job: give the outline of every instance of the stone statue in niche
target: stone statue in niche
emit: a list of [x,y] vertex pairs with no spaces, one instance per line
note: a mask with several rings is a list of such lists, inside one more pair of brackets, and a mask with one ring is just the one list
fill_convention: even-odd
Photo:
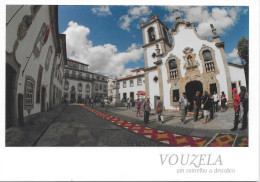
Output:
[[187,63],[185,63],[189,66],[192,66],[193,65],[192,60],[192,56],[188,55],[187,59]]
[[196,55],[197,54],[193,53],[193,48],[187,47],[183,50],[183,54],[184,52],[185,56],[183,56],[185,62],[184,67],[184,69],[196,68],[200,65],[199,64],[197,60],[195,60]]

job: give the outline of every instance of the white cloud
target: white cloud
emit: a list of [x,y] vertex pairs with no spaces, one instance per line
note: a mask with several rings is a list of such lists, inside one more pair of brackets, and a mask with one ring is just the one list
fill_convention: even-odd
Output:
[[129,74],[131,69],[126,69],[124,65],[130,62],[135,62],[141,59],[143,55],[142,47],[138,48],[136,44],[131,45],[126,52],[118,52],[117,47],[111,44],[106,44],[97,46],[93,46],[91,40],[90,42],[87,38],[90,32],[89,28],[82,26],[72,21],[68,24],[68,28],[65,30],[64,34],[66,34],[67,54],[68,57],[90,65],[89,67],[90,71],[97,72],[101,72],[108,75],[118,75],[116,76],[124,75],[125,73]]
[[[247,8],[235,7],[225,7],[221,8],[217,7],[213,8],[210,10],[208,7],[200,6],[193,7],[183,6],[178,7],[166,6],[165,9],[169,11],[169,13],[168,14],[164,16],[164,21],[170,22],[174,22],[177,15],[178,14],[186,21],[190,21],[192,23],[196,23],[197,25],[197,33],[203,37],[208,37],[213,35],[209,24],[213,24],[216,29],[218,34],[220,35],[224,35],[226,31],[236,24],[239,16],[241,13],[245,13],[249,10]],[[178,9],[178,13],[173,14],[171,12],[173,8]]]
[[231,62],[237,64],[241,64],[241,60],[238,54],[238,51],[235,47],[232,52],[227,54],[227,59]]
[[[150,9],[148,6],[135,6],[133,7],[132,7],[128,10],[128,14],[126,15],[121,16],[119,20],[120,20],[120,27],[124,30],[130,31],[130,26],[133,21],[140,18],[143,20],[147,20],[147,18],[146,16],[150,15],[152,11]],[[141,27],[137,25],[137,28]],[[136,23],[139,24],[138,23],[140,24],[141,22]]]
[[91,10],[93,13],[98,15],[99,16],[105,16],[112,15],[111,11],[110,10],[109,6],[98,6],[91,9]]

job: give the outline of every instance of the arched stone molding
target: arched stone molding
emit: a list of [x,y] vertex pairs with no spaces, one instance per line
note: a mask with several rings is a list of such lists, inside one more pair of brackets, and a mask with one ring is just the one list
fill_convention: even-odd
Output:
[[15,124],[18,118],[18,108],[16,107],[18,104],[18,100],[17,95],[18,95],[17,91],[18,81],[19,78],[21,65],[17,62],[16,57],[14,53],[10,53],[6,52],[6,64],[8,64],[16,73],[14,82],[12,84],[12,98],[13,96],[12,105],[13,105],[12,110],[12,123]]
[[[203,72],[202,75],[203,90],[209,92],[210,90],[210,84],[214,84],[215,83],[217,87],[217,94],[220,95],[220,89],[218,80],[216,79],[216,75],[220,73],[219,72],[218,66],[216,62],[215,51],[210,47],[204,44],[203,45],[199,52],[199,56],[202,63]],[[205,63],[203,55],[203,51],[204,51],[206,50],[210,51],[212,57],[212,61],[214,64],[214,71],[207,72],[206,69]]]
[[[170,54],[165,63],[165,64],[167,71],[167,82],[170,83],[176,83],[180,81],[181,77],[180,61],[180,59],[176,56],[172,54]],[[172,60],[175,59],[177,63],[177,67],[178,77],[176,78],[170,78],[170,74],[169,61]]]

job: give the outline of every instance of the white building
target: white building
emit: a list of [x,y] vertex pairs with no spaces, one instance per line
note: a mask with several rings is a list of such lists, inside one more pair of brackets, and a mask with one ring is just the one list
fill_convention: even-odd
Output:
[[[62,93],[61,81],[65,56],[64,52],[66,52],[64,42],[60,42],[63,38],[58,33],[58,6],[24,5],[8,5],[6,8],[6,128],[18,125],[23,125],[24,121],[24,117],[45,111],[54,105],[59,104],[61,101],[60,97]],[[57,95],[55,102],[53,99],[52,94]],[[55,77],[55,70],[58,70],[56,74],[60,76]]]
[[[146,95],[150,95],[150,100],[153,108],[156,108],[155,104],[158,97],[160,97],[164,104],[165,109],[175,109],[178,105],[178,101],[182,92],[186,92],[192,109],[193,102],[192,101],[196,91],[202,92],[206,91],[211,92],[216,91],[220,97],[222,91],[224,91],[227,97],[228,101],[232,101],[232,84],[237,83],[236,87],[240,85],[244,86],[246,85],[243,67],[232,64],[228,64],[226,60],[226,55],[224,49],[224,42],[221,41],[213,25],[208,25],[212,27],[213,39],[211,40],[199,37],[196,31],[194,24],[186,22],[179,17],[177,17],[174,25],[170,31],[164,23],[162,23],[159,19],[157,15],[153,15],[147,24],[142,21],[143,45],[145,64],[145,87]],[[171,35],[173,42],[169,40]]]
[[120,100],[124,99],[125,101],[127,98],[136,100],[136,99],[140,97],[137,95],[136,94],[140,92],[145,91],[145,83],[144,72],[144,68],[137,68],[139,69],[132,70],[133,74],[122,78],[119,78],[117,82],[119,90]]
[[106,97],[107,95],[107,77],[99,74],[93,73],[88,71],[88,65],[72,59],[67,59],[67,62],[65,66],[64,88],[65,92],[64,93],[64,98],[66,98],[72,103],[76,102],[80,103],[84,101],[85,99],[92,98],[100,99],[102,97]]

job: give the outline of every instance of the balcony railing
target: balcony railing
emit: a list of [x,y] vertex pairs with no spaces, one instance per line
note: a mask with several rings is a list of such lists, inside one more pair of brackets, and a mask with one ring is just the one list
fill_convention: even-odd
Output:
[[209,61],[205,62],[206,73],[207,72],[214,72],[215,71],[214,62],[212,61]]
[[173,69],[171,70],[170,71],[170,79],[174,79],[179,78],[178,73],[178,69]]
[[78,75],[71,74],[65,73],[65,77],[68,78],[72,78],[80,80],[92,81],[94,79],[87,77],[85,77]]

